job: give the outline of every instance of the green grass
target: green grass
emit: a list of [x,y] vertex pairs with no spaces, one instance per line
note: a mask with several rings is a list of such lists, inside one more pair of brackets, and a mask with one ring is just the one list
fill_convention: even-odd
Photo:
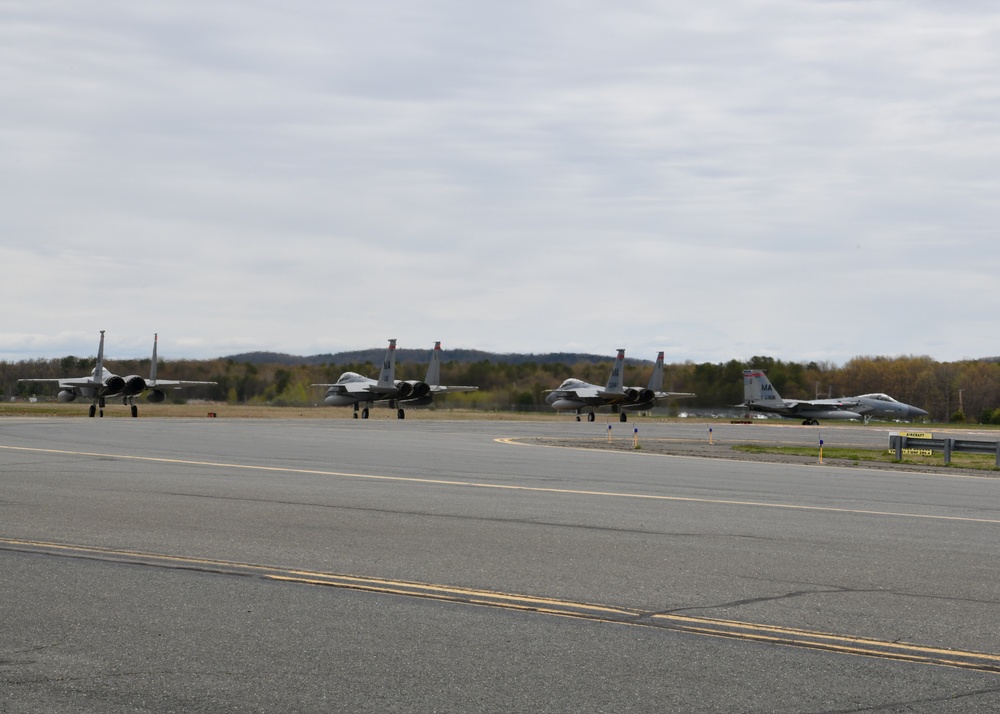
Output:
[[[899,463],[933,466],[944,466],[943,454],[936,453],[932,456],[912,455],[904,454],[903,460],[897,460],[894,454],[885,449],[875,449],[824,447],[823,452],[824,459],[849,460],[857,463],[864,462]],[[818,447],[800,447],[745,445],[736,444],[731,447],[734,451],[749,453],[778,454],[815,457],[818,459]],[[952,453],[951,467],[958,468],[988,470],[998,471],[995,456],[986,454]]]

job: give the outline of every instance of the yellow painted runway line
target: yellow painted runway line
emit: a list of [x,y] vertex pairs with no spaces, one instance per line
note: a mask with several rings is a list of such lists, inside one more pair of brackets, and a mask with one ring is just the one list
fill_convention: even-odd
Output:
[[463,587],[344,574],[330,573],[196,557],[148,553],[138,551],[7,538],[0,538],[0,550],[5,550],[175,569],[192,570],[241,576],[253,575],[272,582],[346,589],[385,595],[411,597],[607,623],[668,630],[687,634],[787,646],[838,654],[917,663],[995,673],[1000,673],[1000,654],[969,651],[784,627],[776,625],[643,611],[639,609]]
[[[796,511],[833,513],[1000,525],[1000,519],[841,508],[729,499],[718,499],[638,493],[499,484],[485,482],[369,474],[274,466],[265,466],[233,463],[76,451],[0,445],[0,450],[5,450],[123,460],[260,472],[310,475],[409,483],[440,486],[451,486],[508,491],[623,499],[776,509]],[[531,446],[516,441],[496,440],[516,445]]]

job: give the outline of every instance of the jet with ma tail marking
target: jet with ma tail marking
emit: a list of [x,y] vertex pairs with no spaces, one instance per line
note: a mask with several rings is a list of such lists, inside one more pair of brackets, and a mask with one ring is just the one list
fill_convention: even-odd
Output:
[[378,380],[372,379],[353,372],[344,372],[334,384],[313,384],[312,386],[327,387],[323,402],[330,406],[353,406],[355,418],[367,419],[371,408],[379,401],[388,401],[390,408],[397,408],[397,419],[405,419],[405,411],[400,404],[407,400],[419,400],[431,394],[431,386],[424,382],[395,380],[395,361],[396,339],[390,339],[388,348]]
[[909,420],[928,415],[927,411],[898,401],[885,394],[877,393],[834,399],[802,400],[782,399],[762,370],[743,370],[744,388],[744,407],[749,410],[775,414],[783,417],[803,419],[803,425],[819,425],[818,419],[861,420],[867,423],[874,417]]
[[627,414],[621,410],[622,406],[629,403],[638,403],[643,391],[632,388],[626,390],[623,385],[623,377],[625,350],[619,347],[607,384],[603,388],[575,378],[566,379],[558,388],[549,391],[545,401],[557,411],[575,410],[577,422],[584,411],[588,414],[587,419],[592,422],[596,419],[595,410],[601,407],[610,406],[613,413],[619,413],[619,421],[627,422]]
[[610,406],[613,413],[619,413],[619,421],[627,422],[626,410],[639,410],[652,408],[657,401],[665,399],[695,397],[695,393],[663,392],[663,369],[664,353],[659,351],[647,388],[623,386],[624,349],[619,349],[607,385],[602,389],[596,385],[590,384],[574,378],[568,379],[546,397],[546,402],[558,411],[573,409],[576,413],[576,420],[580,421],[581,413],[586,412],[588,421],[593,422],[596,418],[595,409],[604,406]]

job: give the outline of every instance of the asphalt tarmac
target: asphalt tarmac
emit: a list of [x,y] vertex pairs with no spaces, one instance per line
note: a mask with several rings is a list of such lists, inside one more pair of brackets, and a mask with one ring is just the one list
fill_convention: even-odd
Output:
[[[609,422],[475,421],[6,418],[0,424],[0,712],[150,711],[591,712],[963,712],[1000,710],[1000,591],[997,560],[1000,528],[1000,480],[992,477],[765,463],[541,446],[533,438],[606,438]],[[729,425],[715,429],[713,439],[811,443],[816,428]],[[612,425],[613,438],[702,439],[707,426],[639,421]],[[886,445],[888,429],[838,427],[824,430],[830,443]]]

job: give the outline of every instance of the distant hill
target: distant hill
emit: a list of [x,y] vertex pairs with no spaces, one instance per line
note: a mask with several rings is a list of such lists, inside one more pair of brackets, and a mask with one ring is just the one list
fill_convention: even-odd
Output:
[[[483,361],[500,364],[521,364],[531,362],[538,364],[560,363],[567,365],[582,363],[596,363],[613,361],[613,355],[600,355],[581,353],[555,353],[535,354],[497,353],[468,349],[441,350],[443,362],[473,363]],[[287,366],[332,364],[339,365],[347,364],[380,363],[386,352],[384,347],[371,349],[314,355],[305,357],[273,352],[248,352],[222,357],[238,363],[265,364],[279,364]],[[431,349],[396,349],[396,363],[407,362],[427,363],[430,359]],[[651,361],[627,358],[627,364],[645,364]]]

